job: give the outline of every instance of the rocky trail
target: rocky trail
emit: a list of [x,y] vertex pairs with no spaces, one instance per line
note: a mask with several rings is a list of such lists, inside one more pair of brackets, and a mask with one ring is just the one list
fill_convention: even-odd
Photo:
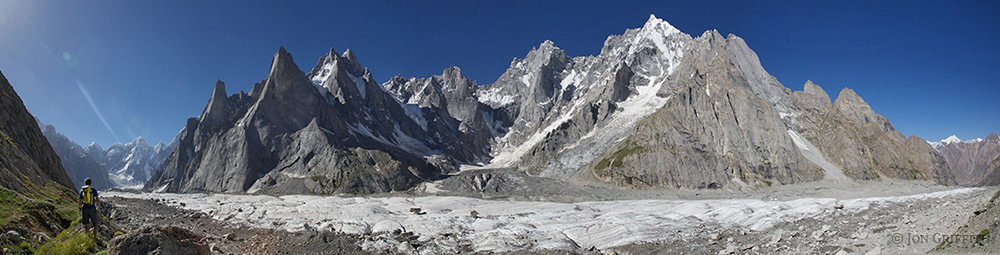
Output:
[[[118,251],[127,254],[143,254],[158,250],[163,254],[194,254],[203,253],[226,254],[372,254],[359,249],[357,236],[353,236],[321,231],[299,232],[294,233],[285,231],[261,228],[253,228],[214,219],[201,212],[190,210],[179,209],[177,204],[170,204],[163,200],[120,198],[122,197],[105,197],[107,206],[103,213],[115,224],[128,232],[124,235],[109,241],[109,251]],[[159,248],[155,245],[140,246],[144,242],[160,242]],[[175,245],[185,240],[191,245]]]

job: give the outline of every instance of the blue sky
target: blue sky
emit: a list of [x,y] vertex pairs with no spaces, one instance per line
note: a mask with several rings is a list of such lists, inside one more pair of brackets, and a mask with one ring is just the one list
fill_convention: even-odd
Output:
[[280,45],[292,53],[299,67],[308,71],[331,47],[340,52],[350,48],[381,83],[394,75],[428,77],[454,65],[482,85],[496,81],[514,57],[521,57],[548,38],[572,56],[597,55],[607,36],[641,26],[652,13],[694,37],[711,28],[741,36],[759,56],[765,68],[786,86],[798,91],[810,78],[834,97],[845,86],[853,89],[903,133],[937,141],[953,134],[965,139],[983,137],[1000,129],[1000,88],[995,77],[1000,69],[1000,4],[996,1],[900,1],[768,1],[749,3],[741,1],[628,2],[616,1],[287,1],[276,2],[226,1],[34,1],[0,0],[0,69],[11,82],[31,112],[83,146],[93,141],[105,147],[142,136],[152,143],[170,140],[183,126],[187,118],[199,116],[218,78],[226,82],[229,94],[251,89],[253,83],[266,78],[271,58]]

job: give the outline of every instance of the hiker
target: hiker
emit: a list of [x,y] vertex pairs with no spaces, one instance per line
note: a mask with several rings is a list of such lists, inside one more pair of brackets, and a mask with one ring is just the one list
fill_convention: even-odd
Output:
[[93,189],[91,186],[91,179],[86,177],[85,182],[86,185],[82,187],[79,196],[79,204],[81,209],[82,219],[82,223],[84,223],[88,232],[90,232],[91,225],[93,225],[93,230],[94,238],[98,239],[98,225],[100,218],[96,207],[100,206],[103,210],[103,206],[100,201],[97,190]]

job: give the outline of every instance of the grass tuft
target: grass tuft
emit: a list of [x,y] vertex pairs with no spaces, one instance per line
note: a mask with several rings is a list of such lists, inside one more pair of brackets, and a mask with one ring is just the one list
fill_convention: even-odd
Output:
[[602,170],[609,167],[618,168],[624,166],[623,159],[626,157],[635,154],[650,151],[646,148],[638,145],[633,141],[627,139],[623,144],[622,148],[616,151],[608,157],[601,160],[594,168],[598,170]]
[[56,254],[79,255],[95,253],[99,251],[96,241],[92,235],[74,230],[76,225],[74,223],[72,227],[62,232],[47,243],[39,247],[34,254]]

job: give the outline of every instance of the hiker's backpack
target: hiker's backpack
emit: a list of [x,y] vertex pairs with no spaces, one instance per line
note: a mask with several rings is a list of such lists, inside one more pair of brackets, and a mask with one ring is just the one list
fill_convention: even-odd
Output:
[[93,192],[92,188],[89,186],[84,186],[82,189],[83,203],[86,205],[94,205],[94,201]]

